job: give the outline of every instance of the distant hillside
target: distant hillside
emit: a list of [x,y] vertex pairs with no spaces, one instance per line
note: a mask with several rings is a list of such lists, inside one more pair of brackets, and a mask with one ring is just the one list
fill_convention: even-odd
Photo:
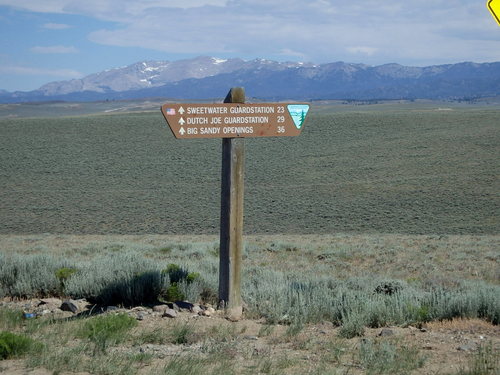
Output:
[[424,67],[409,67],[396,64],[388,64],[377,66],[339,62],[316,65],[308,63],[278,62],[261,59],[246,61],[239,59],[219,59],[211,57],[199,57],[194,59],[171,62],[165,61],[147,61],[90,75],[81,79],[49,83],[34,91],[9,93],[0,89],[0,103],[55,100],[82,101],[129,99],[156,97],[184,99],[222,98],[230,87],[244,86],[250,96],[265,100],[294,99],[342,99],[363,100],[386,99],[461,99],[500,96],[500,62],[478,64],[470,62]]

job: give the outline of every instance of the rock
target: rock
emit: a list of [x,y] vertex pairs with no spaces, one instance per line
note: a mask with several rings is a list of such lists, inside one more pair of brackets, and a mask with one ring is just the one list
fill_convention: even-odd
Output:
[[200,314],[201,316],[200,312],[201,314],[204,310],[199,306],[201,305],[196,304],[192,307],[191,312],[192,312],[196,314]]
[[168,309],[165,310],[162,316],[165,317],[172,318],[176,318],[177,316],[177,312],[173,309],[168,308]]
[[74,303],[77,305],[79,313],[80,312],[82,312],[93,308],[93,307],[87,300],[83,299],[77,299],[79,300],[74,300]]
[[381,332],[377,335],[383,337],[392,336],[394,335],[394,331],[393,330],[388,328],[385,328],[381,330]]
[[75,301],[71,300],[66,300],[60,305],[60,309],[63,311],[69,311],[73,313],[77,313],[79,309]]
[[183,301],[175,301],[175,304],[179,309],[184,310],[192,311],[192,309],[194,306],[195,305],[189,302]]
[[180,311],[180,308],[174,303],[169,302],[169,303],[166,304],[168,308],[173,309],[178,312]]
[[107,312],[116,311],[120,309],[116,306],[108,306],[103,309]]
[[457,350],[462,351],[473,351],[477,349],[477,347],[476,343],[469,341],[471,342],[469,342],[458,347]]
[[229,321],[236,322],[242,319],[243,315],[242,308],[242,306],[236,306],[238,307],[228,308],[226,309],[225,313],[226,317]]
[[60,306],[62,302],[60,299],[56,298],[43,298],[45,299],[41,299],[38,306],[46,304],[47,305],[51,305]]
[[144,320],[144,319],[146,315],[144,312],[140,312],[136,314],[136,319],[140,321]]
[[210,313],[211,314],[213,314],[217,311],[212,307],[207,307],[206,311]]
[[35,309],[34,310],[41,315],[46,315],[46,314],[55,312],[59,311],[62,302],[60,299],[56,298],[46,298],[42,299],[37,302],[34,301],[32,302],[37,304]]
[[160,305],[156,305],[152,307],[153,312],[164,313],[169,307],[168,305],[164,304]]
[[209,307],[199,312],[199,315],[209,317],[213,316],[215,313],[216,312],[214,308],[210,307]]
[[35,308],[40,304],[38,303],[34,304],[33,302],[29,302],[22,305],[23,312],[24,311],[26,312]]

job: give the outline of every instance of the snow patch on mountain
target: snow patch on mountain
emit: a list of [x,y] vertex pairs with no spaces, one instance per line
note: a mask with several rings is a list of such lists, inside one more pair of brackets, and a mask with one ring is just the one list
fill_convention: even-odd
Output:
[[148,97],[195,98],[210,98],[214,95],[224,95],[230,87],[236,85],[245,87],[251,95],[262,98],[279,99],[284,98],[307,99],[313,98],[366,100],[371,99],[492,97],[500,95],[500,62],[478,64],[469,62],[425,67],[410,67],[393,63],[377,66],[340,62],[317,64],[302,62],[280,62],[264,59],[245,60],[201,56],[196,58],[176,61],[143,61],[123,67],[110,69],[78,79],[49,83],[34,91],[10,93],[0,90],[0,100],[4,102],[58,100],[94,100]]

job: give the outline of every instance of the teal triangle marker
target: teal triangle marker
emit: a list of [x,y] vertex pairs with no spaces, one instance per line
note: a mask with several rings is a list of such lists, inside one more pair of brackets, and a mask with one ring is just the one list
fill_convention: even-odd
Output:
[[309,109],[309,105],[301,104],[292,104],[287,106],[288,110],[289,113],[292,118],[297,129],[301,129]]

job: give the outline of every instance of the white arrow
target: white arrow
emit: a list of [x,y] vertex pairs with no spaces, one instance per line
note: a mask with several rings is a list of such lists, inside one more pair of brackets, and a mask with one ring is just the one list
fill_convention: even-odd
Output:
[[181,127],[179,131],[179,133],[183,136],[185,133],[185,131],[183,127]]
[[181,126],[185,124],[185,120],[181,117],[179,121],[179,123]]
[[178,111],[180,111],[178,112],[182,115],[185,111],[183,107],[181,106]]

